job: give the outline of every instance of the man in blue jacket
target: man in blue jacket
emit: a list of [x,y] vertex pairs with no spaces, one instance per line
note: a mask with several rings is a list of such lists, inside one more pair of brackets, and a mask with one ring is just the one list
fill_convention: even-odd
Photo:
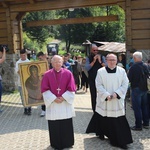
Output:
[[133,53],[133,58],[135,63],[132,66],[129,70],[128,75],[129,80],[131,84],[131,88],[132,92],[131,94],[132,100],[132,104],[134,112],[135,120],[135,126],[131,127],[132,130],[138,131],[142,130],[142,127],[147,129],[148,127],[149,129],[149,121],[148,108],[147,91],[148,90],[147,85],[147,81],[148,69],[146,65],[142,62],[142,53],[140,52],[137,52]]

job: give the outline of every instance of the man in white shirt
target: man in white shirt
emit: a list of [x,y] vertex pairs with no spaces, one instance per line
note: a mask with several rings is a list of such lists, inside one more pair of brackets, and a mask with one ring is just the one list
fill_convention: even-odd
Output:
[[[16,63],[15,71],[16,71],[18,78],[17,76],[18,82],[17,80],[18,86],[18,90],[20,94],[21,99],[23,106],[24,106],[24,102],[22,93],[22,89],[20,80],[20,76],[19,65],[21,63],[30,62],[29,58],[28,60],[27,58],[27,54],[25,49],[21,49],[23,50],[20,50],[20,58]],[[24,112],[25,115],[31,115],[31,107],[24,107]]]

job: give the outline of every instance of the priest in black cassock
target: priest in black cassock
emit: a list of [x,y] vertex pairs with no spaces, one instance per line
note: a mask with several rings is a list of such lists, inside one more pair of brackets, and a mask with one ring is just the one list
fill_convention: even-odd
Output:
[[95,82],[96,84],[97,91],[98,93],[96,103],[96,111],[93,116],[90,122],[86,131],[86,133],[96,133],[96,134],[100,139],[104,140],[105,136],[109,139],[111,145],[114,146],[119,147],[123,149],[128,149],[127,144],[129,144],[133,142],[129,125],[125,116],[125,103],[124,101],[128,86],[129,81],[128,80],[126,73],[124,69],[118,66],[116,66],[117,62],[117,58],[116,55],[112,54],[108,54],[106,58],[108,66],[102,68],[98,70]]
[[46,120],[48,120],[48,122],[50,141],[51,146],[55,149],[61,150],[65,148],[69,148],[73,146],[74,144],[74,135],[72,117],[75,116],[75,113],[73,105],[76,87],[73,75],[68,69],[62,68],[63,61],[62,57],[58,56],[59,55],[55,55],[52,59],[52,64],[53,68],[46,72],[43,77],[42,80],[41,86],[41,90],[46,107]]

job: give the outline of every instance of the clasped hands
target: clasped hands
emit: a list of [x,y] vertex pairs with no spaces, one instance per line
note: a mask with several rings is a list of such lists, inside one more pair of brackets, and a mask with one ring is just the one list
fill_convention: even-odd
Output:
[[94,60],[95,62],[97,58],[100,64],[102,63],[101,58],[99,54],[98,54],[94,56]]
[[57,97],[54,101],[57,103],[62,103],[64,100],[64,98],[62,97]]
[[111,100],[117,98],[117,94],[116,93],[112,93],[114,94],[107,96],[107,100]]

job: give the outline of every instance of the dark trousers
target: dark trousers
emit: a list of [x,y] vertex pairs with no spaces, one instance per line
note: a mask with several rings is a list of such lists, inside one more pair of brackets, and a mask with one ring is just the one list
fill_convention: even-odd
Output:
[[147,91],[142,91],[138,88],[133,88],[132,91],[132,104],[134,112],[135,118],[135,124],[137,128],[141,128],[142,126],[142,124],[146,126],[150,125],[149,124],[149,117],[148,106],[147,95]]
[[78,80],[77,86],[78,91],[81,87],[82,89],[81,82],[81,77],[80,72],[78,76],[77,79],[78,77],[77,82]]
[[149,119],[150,117],[150,93],[147,93],[148,106],[149,114]]
[[44,112],[46,110],[46,106],[45,105],[41,105],[41,108]]
[[95,81],[89,79],[90,92],[91,96],[91,100],[92,108],[93,112],[95,112],[96,104],[97,90],[96,91]]
[[82,72],[81,83],[81,87],[86,86],[84,87],[88,88],[88,79],[84,72]]

